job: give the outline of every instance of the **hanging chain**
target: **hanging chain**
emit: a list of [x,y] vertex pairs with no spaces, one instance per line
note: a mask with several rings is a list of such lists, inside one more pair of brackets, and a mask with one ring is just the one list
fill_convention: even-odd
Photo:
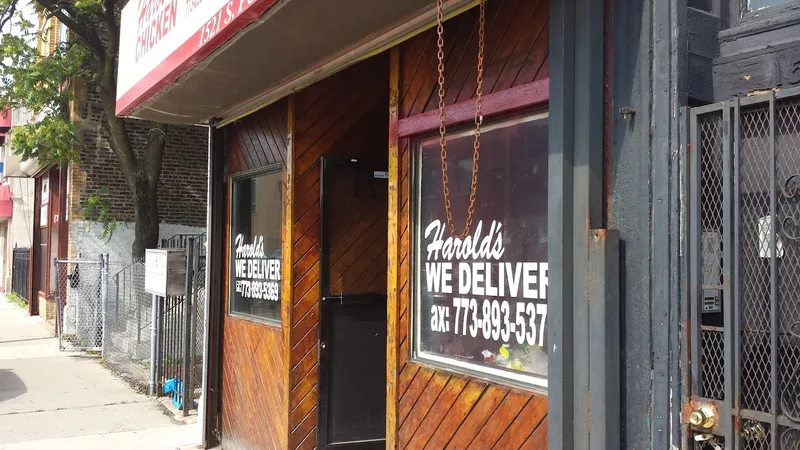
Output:
[[482,90],[484,63],[483,59],[484,48],[485,0],[480,0],[479,15],[477,76],[476,97],[476,110],[474,118],[475,128],[473,147],[473,160],[468,210],[467,214],[466,227],[462,233],[457,233],[452,216],[448,178],[446,142],[444,72],[443,7],[443,0],[437,0],[437,7],[438,87],[440,124],[439,128],[440,134],[440,149],[443,191],[447,221],[451,235],[463,240],[470,234],[474,214],[479,163],[481,125],[483,120],[482,113]]

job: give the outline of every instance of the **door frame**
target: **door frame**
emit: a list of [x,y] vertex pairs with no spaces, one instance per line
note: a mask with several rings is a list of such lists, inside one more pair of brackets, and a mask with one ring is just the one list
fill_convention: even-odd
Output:
[[[383,440],[365,441],[355,444],[348,443],[340,444],[328,444],[328,431],[327,422],[328,418],[329,376],[329,352],[324,343],[329,340],[330,326],[330,302],[338,298],[341,302],[345,294],[332,295],[329,290],[330,276],[330,254],[329,250],[330,238],[330,221],[327,213],[331,198],[326,186],[325,171],[335,165],[341,165],[356,164],[364,167],[365,172],[371,170],[370,162],[362,162],[355,158],[346,158],[323,156],[320,160],[320,241],[319,297],[320,302],[318,366],[318,396],[317,449],[336,448],[381,449],[386,447],[386,429]],[[387,204],[387,224],[388,222],[388,202]]]

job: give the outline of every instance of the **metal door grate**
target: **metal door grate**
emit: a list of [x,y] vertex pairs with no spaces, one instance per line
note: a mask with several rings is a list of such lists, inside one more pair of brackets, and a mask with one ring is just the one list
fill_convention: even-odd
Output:
[[[709,403],[720,412],[719,424],[711,430],[720,448],[755,450],[800,450],[800,89],[762,94],[693,109],[691,113],[690,196],[689,222],[691,270],[690,353],[692,372],[692,402]],[[694,448],[714,448],[710,443],[695,443]],[[746,429],[759,431],[747,435]],[[710,431],[695,429],[696,434]]]

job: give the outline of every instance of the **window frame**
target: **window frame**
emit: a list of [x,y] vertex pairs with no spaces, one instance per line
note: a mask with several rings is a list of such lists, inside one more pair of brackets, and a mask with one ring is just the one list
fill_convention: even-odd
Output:
[[[425,252],[417,251],[421,248],[421,225],[419,219],[421,204],[420,200],[422,187],[419,178],[421,170],[420,144],[436,135],[435,131],[410,136],[410,182],[409,253],[409,277],[411,284],[409,292],[410,314],[408,335],[410,340],[408,361],[487,381],[496,384],[511,386],[533,392],[540,395],[548,396],[548,376],[529,375],[488,367],[484,367],[452,358],[420,351],[421,335],[421,295],[422,283],[419,279],[420,256]],[[551,117],[549,108],[546,104],[542,107],[532,108],[513,114],[499,114],[484,118],[484,124],[481,129],[482,133],[495,129],[514,121],[519,124]],[[467,123],[454,128],[452,132],[448,131],[448,137],[465,136],[474,132],[474,125]],[[548,151],[545,143],[544,151]]]
[[[749,0],[730,0],[730,21],[729,28],[733,28],[744,25],[754,24],[771,19],[780,19],[782,15],[791,10],[797,9],[800,4],[800,0],[789,0],[784,3],[764,7],[757,10],[749,10]],[[713,0],[716,2],[725,0]],[[787,20],[792,18],[787,17]]]
[[257,176],[250,177],[251,183],[251,187],[252,191],[251,193],[250,210],[251,216],[257,215],[257,197],[255,188],[257,183],[255,183]]
[[[235,264],[233,264],[233,233],[234,183],[276,173],[283,173],[283,163],[273,163],[265,166],[236,173],[228,176],[228,238],[226,243],[227,251],[226,258],[228,262],[227,274],[228,278],[226,295],[227,299],[226,316],[238,319],[254,322],[276,328],[281,328],[283,324],[282,319],[283,300],[282,283],[279,298],[279,310],[278,319],[271,318],[244,313],[233,310],[233,291],[234,287],[232,283],[235,279]],[[285,186],[281,182],[281,202],[283,202]],[[281,244],[281,271],[284,263],[284,257]],[[281,223],[283,223],[283,209],[281,209]],[[252,218],[252,205],[249,205],[250,213]],[[281,230],[281,241],[283,241],[283,234]]]

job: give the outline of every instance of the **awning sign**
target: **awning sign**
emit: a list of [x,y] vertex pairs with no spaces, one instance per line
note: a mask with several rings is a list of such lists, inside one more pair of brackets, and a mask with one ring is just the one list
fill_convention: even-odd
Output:
[[117,98],[116,113],[123,116],[173,81],[195,64],[199,62],[246,25],[259,17],[275,0],[130,0],[123,9],[121,19]]

